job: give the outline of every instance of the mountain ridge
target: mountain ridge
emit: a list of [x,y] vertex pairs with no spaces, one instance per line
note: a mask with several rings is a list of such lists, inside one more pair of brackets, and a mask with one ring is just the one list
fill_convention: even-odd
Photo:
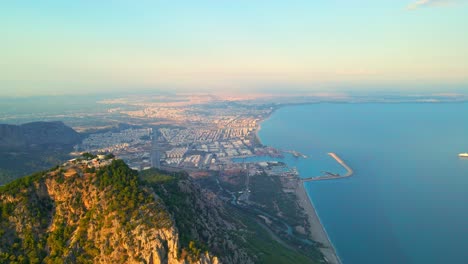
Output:
[[0,263],[161,263],[170,264],[301,263],[320,263],[319,259],[311,258],[290,247],[286,247],[280,242],[276,241],[259,221],[257,217],[229,205],[210,190],[204,188],[184,172],[168,172],[152,169],[139,172],[132,170],[121,160],[114,159],[112,155],[100,156],[87,153],[77,159],[73,159],[51,169],[18,179],[0,188]]
[[[220,258],[210,253],[204,242],[191,240],[182,245],[180,235],[173,216],[160,196],[149,186],[140,182],[137,172],[132,170],[121,160],[80,159],[71,161],[47,171],[42,172],[20,179],[0,188],[1,207],[0,230],[0,262],[5,263],[172,263],[216,264],[220,262]],[[238,247],[232,245],[226,249],[232,252],[221,257],[224,263],[253,263],[247,255]],[[191,198],[202,199],[188,177],[178,180],[168,175],[177,187],[188,188]],[[200,212],[209,215],[214,213],[212,208]],[[208,234],[212,231],[206,231],[204,235],[213,237],[219,234]],[[219,225],[211,220],[207,220],[207,225]],[[151,184],[159,184],[153,180]],[[190,214],[189,218],[196,218]]]
[[33,122],[20,125],[0,124],[0,184],[4,184],[20,176],[30,174],[36,171],[47,169],[70,158],[69,153],[73,151],[73,146],[77,144],[81,141],[81,135],[60,121],[52,122]]
[[60,121],[45,122],[41,121],[39,122],[31,122],[20,125],[4,124],[0,124],[0,146],[5,148],[12,147],[29,147],[33,145],[56,144],[71,145],[78,143],[81,138],[77,132]]

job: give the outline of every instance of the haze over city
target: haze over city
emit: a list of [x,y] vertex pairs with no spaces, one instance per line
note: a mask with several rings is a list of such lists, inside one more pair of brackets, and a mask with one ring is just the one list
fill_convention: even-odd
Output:
[[468,0],[268,0],[183,0],[99,1],[19,0],[0,3],[0,263],[219,264],[414,264],[468,263],[468,139]]
[[436,90],[459,91],[468,84],[468,36],[463,25],[468,25],[466,1],[395,0],[375,1],[307,1],[303,0],[285,1],[249,1],[245,0],[217,1],[211,0],[187,1],[50,1],[10,1],[3,3],[0,9],[0,56],[0,96],[17,96],[126,91],[131,90],[159,90],[163,89],[193,91],[279,90],[295,89],[309,91],[358,90]]

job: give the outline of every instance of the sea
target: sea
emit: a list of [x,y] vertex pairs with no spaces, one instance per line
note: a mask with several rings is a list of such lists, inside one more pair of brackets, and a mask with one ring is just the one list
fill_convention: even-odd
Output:
[[329,156],[327,152],[335,152],[355,171],[352,177],[343,179],[305,183],[306,189],[329,236],[344,264],[461,263],[468,263],[468,159],[458,158],[459,153],[468,151],[468,103],[340,104],[324,103],[282,107],[262,123],[259,136],[263,144],[284,150],[295,150],[307,155],[306,159],[287,156],[284,160],[290,167],[296,167],[302,177],[320,176],[325,171],[344,174],[346,170]]

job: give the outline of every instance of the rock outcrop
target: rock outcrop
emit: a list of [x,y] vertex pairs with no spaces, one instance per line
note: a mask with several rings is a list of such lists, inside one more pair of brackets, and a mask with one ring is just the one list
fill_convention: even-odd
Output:
[[54,169],[17,180],[1,188],[0,195],[1,216],[0,221],[0,263],[149,263],[186,264],[190,263],[211,264],[220,263],[220,258],[212,254],[208,248],[201,249],[198,242],[190,242],[188,247],[181,244],[179,230],[173,214],[160,196],[155,193],[153,188],[141,183],[136,172],[131,170],[122,160],[111,161],[110,165],[98,168],[90,167],[86,161],[74,160]]

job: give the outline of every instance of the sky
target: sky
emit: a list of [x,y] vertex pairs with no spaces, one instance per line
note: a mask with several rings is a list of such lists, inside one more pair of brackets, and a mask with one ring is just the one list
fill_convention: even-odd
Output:
[[468,4],[466,0],[314,0],[290,0],[286,1],[264,0],[142,0],[138,1],[122,0],[107,1],[18,0],[0,2],[0,96],[19,96],[123,91],[134,90],[169,89],[189,91],[211,90],[222,91],[246,91],[276,89],[332,90],[345,88],[362,89],[438,89],[442,92],[451,87],[468,90]]

